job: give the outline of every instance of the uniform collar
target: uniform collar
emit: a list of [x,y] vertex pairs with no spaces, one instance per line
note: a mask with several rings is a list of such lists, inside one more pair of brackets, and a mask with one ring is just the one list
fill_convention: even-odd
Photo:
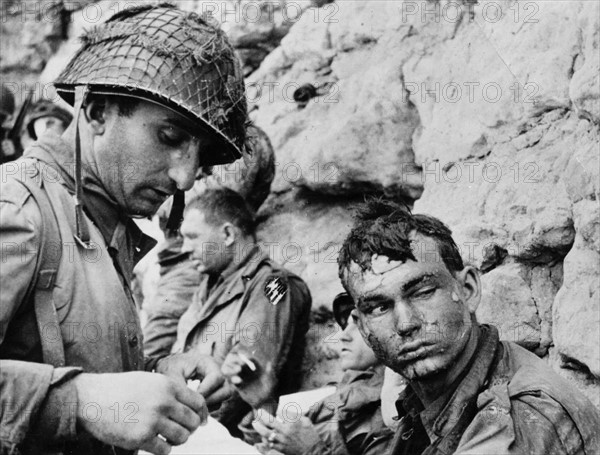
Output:
[[[116,202],[106,191],[100,182],[85,169],[85,162],[82,170],[83,188],[84,186],[83,200],[85,211],[100,231],[107,245],[117,251],[122,251],[128,245],[133,245],[134,249],[131,268],[147,253],[156,245],[156,241],[142,232],[132,219],[124,215],[119,208]],[[74,194],[75,189],[73,148],[60,137],[52,132],[46,133],[25,152],[24,156],[38,159],[53,167],[53,172],[57,171],[64,185],[70,193]],[[126,269],[125,264],[120,264]]]
[[[220,275],[220,281],[228,281],[230,277],[238,276],[243,279],[248,280],[252,278],[256,273],[261,263],[269,259],[268,255],[262,251],[259,245],[255,244],[243,257],[236,268],[228,273]],[[245,248],[242,248],[243,251]]]
[[419,417],[432,442],[450,432],[458,421],[468,409],[469,403],[478,396],[485,384],[492,368],[496,365],[497,352],[499,344],[499,337],[496,327],[485,325],[480,325],[480,339],[475,354],[462,375],[434,402],[429,407],[425,408],[412,388],[409,384],[400,394],[396,403],[400,418],[407,415],[413,418]]

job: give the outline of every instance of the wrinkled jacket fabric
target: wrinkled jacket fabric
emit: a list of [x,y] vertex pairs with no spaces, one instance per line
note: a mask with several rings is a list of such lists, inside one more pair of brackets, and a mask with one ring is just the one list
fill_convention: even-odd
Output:
[[[259,402],[285,394],[297,391],[300,385],[300,372],[305,343],[305,335],[308,329],[311,300],[310,292],[302,280],[274,262],[255,245],[244,257],[236,270],[226,276],[220,276],[214,284],[208,275],[204,275],[193,302],[180,319],[178,325],[177,342],[173,348],[174,352],[191,350],[201,354],[210,355],[221,364],[229,352],[241,352],[255,360],[259,367],[255,380],[265,384],[263,395],[255,398]],[[235,430],[242,418],[250,409],[237,395],[224,403],[216,417],[229,428]],[[281,300],[274,303],[270,299],[266,285],[275,279],[287,289]]]
[[170,354],[177,338],[177,327],[179,320],[191,304],[201,282],[201,276],[192,262],[187,256],[181,253],[182,238],[168,238],[160,247],[158,254],[160,273],[155,294],[148,301],[144,301],[144,309],[147,315],[147,319],[143,328],[144,336],[144,354],[149,357],[158,357]]
[[[54,450],[75,454],[110,454],[124,452],[104,445],[76,431],[77,394],[69,380],[80,372],[119,372],[143,369],[142,340],[138,317],[130,288],[133,267],[137,260],[153,246],[153,242],[138,230],[131,220],[119,218],[117,209],[90,176],[84,177],[86,214],[84,221],[89,228],[92,248],[85,250],[75,238],[76,232],[72,194],[74,185],[66,163],[72,162],[70,147],[56,136],[48,135],[30,148],[20,160],[2,165],[2,189],[0,197],[0,234],[2,249],[0,323],[0,383],[1,417],[0,436],[3,452],[19,449],[24,453],[50,453]],[[32,298],[26,298],[30,285],[36,280],[35,271],[42,228],[41,212],[28,190],[19,181],[25,174],[33,176],[44,188],[58,220],[61,239],[51,239],[61,256],[53,293],[67,366],[59,369],[43,363],[39,333],[36,324]],[[57,339],[57,327],[49,327],[44,336]]]
[[381,413],[380,395],[383,379],[383,370],[380,368],[376,370],[358,371],[349,370],[345,373],[335,393],[319,401],[305,414],[313,423],[321,439],[321,443],[311,449],[306,455],[378,455],[387,453],[394,433],[384,425]]
[[481,327],[481,336],[476,353],[464,375],[436,401],[425,409],[409,385],[401,394],[397,404],[400,422],[394,441],[392,455],[445,454],[597,454],[600,449],[600,418],[597,410],[582,394],[560,377],[538,357],[512,342],[499,342],[497,329],[485,325]]

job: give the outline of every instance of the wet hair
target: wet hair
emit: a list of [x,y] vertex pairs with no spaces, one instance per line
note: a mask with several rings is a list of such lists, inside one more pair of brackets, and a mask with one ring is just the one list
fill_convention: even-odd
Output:
[[[453,273],[463,270],[464,266],[457,246],[452,237],[450,229],[441,221],[428,215],[412,214],[407,206],[396,202],[383,199],[371,199],[357,209],[355,225],[345,239],[338,257],[338,263],[340,278],[352,261],[358,264],[363,271],[371,269],[371,258],[374,254],[386,256],[390,259],[403,262],[409,259],[416,261],[409,236],[410,232],[416,232],[433,240],[436,244],[439,255],[449,271]],[[432,251],[423,251],[421,255],[436,254]]]
[[206,222],[212,226],[218,226],[225,222],[229,222],[240,229],[244,235],[255,236],[255,221],[253,212],[249,207],[243,197],[236,192],[228,188],[218,188],[208,189],[187,203],[186,212],[195,209],[200,211],[204,216]]

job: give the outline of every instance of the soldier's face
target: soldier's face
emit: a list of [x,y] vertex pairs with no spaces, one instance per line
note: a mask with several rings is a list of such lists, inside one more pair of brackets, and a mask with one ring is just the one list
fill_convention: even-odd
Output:
[[341,345],[340,358],[340,365],[343,370],[353,369],[354,370],[365,370],[380,363],[371,348],[366,344],[359,331],[357,324],[357,319],[356,310],[348,319],[347,325],[342,332],[339,339]]
[[199,158],[210,145],[209,138],[193,136],[193,126],[182,116],[157,104],[141,101],[130,116],[119,115],[117,106],[109,103],[102,113],[101,122],[96,122],[93,126],[95,133],[91,163],[99,174],[99,178],[109,193],[129,216],[144,217],[153,215],[164,201],[178,189],[187,190],[192,187],[198,167],[201,163]]
[[[409,380],[420,380],[433,377],[449,369],[464,350],[472,329],[471,313],[475,311],[479,300],[479,279],[474,269],[468,267],[454,276],[441,260],[422,261],[416,253],[417,261],[409,260],[405,262],[391,261],[383,255],[375,259],[371,270],[362,271],[358,264],[352,262],[350,269],[345,271],[344,280],[347,289],[356,303],[357,324],[361,333],[376,355],[383,363]],[[431,248],[424,250],[431,252]]]
[[66,127],[62,120],[56,117],[50,116],[46,116],[35,120],[33,124],[33,128],[35,132],[37,138],[39,138],[47,131],[53,131],[57,135],[61,135],[64,131]]
[[207,223],[204,216],[199,210],[193,209],[187,211],[181,226],[181,232],[184,242],[183,241],[182,251],[190,254],[190,258],[196,269],[201,273],[219,273],[226,267],[228,258],[222,233],[219,227]]

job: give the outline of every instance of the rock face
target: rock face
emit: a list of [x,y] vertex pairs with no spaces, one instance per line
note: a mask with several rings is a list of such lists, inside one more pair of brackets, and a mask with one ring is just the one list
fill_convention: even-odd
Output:
[[[358,193],[373,192],[415,201],[415,211],[435,215],[452,227],[465,261],[482,269],[484,292],[478,315],[481,321],[498,324],[505,338],[518,342],[543,357],[561,359],[551,363],[592,397],[598,394],[598,319],[598,144],[598,5],[575,1],[567,12],[557,3],[480,2],[476,5],[450,2],[370,2],[339,2],[334,21],[315,21],[309,9],[250,79],[254,120],[272,137],[279,164],[273,190],[283,202],[295,187],[338,198],[338,207],[344,207],[346,198]],[[295,199],[291,213],[275,214],[264,223],[265,236],[287,238],[299,225],[302,238],[305,225],[320,226],[316,219],[301,223],[314,204]],[[318,95],[303,108],[291,100],[294,89],[308,82],[317,88]],[[297,270],[323,297],[330,295],[302,263]],[[330,165],[334,172],[316,180],[316,169],[323,170]],[[334,221],[327,232],[332,238],[339,234]],[[311,231],[321,239],[325,234],[314,227]]]
[[[351,223],[350,208],[367,193],[397,198],[414,205],[414,211],[438,216],[452,228],[465,261],[483,270],[483,298],[477,313],[480,320],[498,325],[505,338],[519,342],[547,360],[600,406],[599,300],[598,295],[600,247],[599,216],[600,33],[598,1],[573,0],[566,9],[561,2],[465,1],[438,1],[266,2],[209,2],[181,0],[181,7],[212,15],[228,31],[244,63],[252,120],[268,133],[276,154],[275,177],[270,196],[260,213],[259,237],[275,258],[307,281],[322,319],[315,318],[306,365],[306,385],[319,385],[336,375],[335,348],[324,344],[324,328],[332,327],[325,311],[340,288],[335,261],[338,248]],[[74,35],[90,21],[83,7],[71,14],[67,41],[46,67],[41,80],[51,81],[75,49]],[[315,95],[304,104],[294,102],[294,92],[301,87]],[[106,14],[115,2],[92,3]],[[23,37],[12,34],[4,46],[14,46]]]

